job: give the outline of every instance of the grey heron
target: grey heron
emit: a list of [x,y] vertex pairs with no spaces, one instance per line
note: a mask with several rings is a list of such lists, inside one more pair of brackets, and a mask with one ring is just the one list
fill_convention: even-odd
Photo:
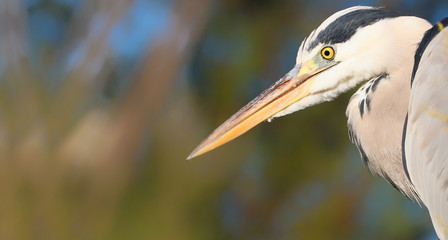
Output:
[[365,164],[371,172],[382,177],[408,198],[421,202],[428,208],[437,235],[442,239],[448,239],[448,147],[448,79],[448,30],[444,28],[448,23],[448,18],[433,26],[426,20],[413,16],[394,13],[381,8],[358,6],[337,12],[327,19],[303,41],[299,48],[295,67],[287,74],[233,115],[204,140],[190,155],[188,160],[211,150],[239,136],[265,120],[269,120],[330,100],[364,82],[360,89],[350,99],[346,113],[348,118],[349,138],[357,146]]

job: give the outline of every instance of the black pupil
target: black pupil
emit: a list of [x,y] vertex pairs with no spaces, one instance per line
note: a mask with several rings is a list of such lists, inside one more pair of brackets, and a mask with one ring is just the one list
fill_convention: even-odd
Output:
[[330,51],[329,50],[325,50],[324,53],[324,55],[328,57],[330,55]]

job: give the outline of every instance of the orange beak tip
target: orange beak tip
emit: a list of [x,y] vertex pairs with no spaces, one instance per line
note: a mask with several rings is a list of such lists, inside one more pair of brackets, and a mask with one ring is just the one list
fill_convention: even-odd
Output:
[[201,143],[190,153],[186,159],[187,160],[192,160],[192,159],[197,157],[212,150],[214,148],[210,148],[205,146]]
[[187,161],[188,159],[188,161],[193,159],[194,158],[198,156],[197,153],[196,148],[194,151],[190,153],[186,159]]
[[198,156],[196,152],[194,151],[190,153],[186,159],[188,161],[189,161]]

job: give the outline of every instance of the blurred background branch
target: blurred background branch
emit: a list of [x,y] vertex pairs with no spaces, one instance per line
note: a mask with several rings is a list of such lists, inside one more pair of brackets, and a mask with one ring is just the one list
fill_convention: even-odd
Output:
[[[0,12],[2,91],[2,144],[1,190],[2,194],[0,238],[5,239],[24,239],[28,238],[59,239],[104,239],[110,232],[116,218],[116,210],[134,167],[132,160],[141,148],[141,142],[148,133],[151,119],[156,116],[176,77],[203,29],[209,9],[207,0],[182,1],[166,5],[172,5],[171,15],[172,23],[164,34],[157,37],[144,50],[144,54],[134,73],[127,93],[116,99],[101,100],[111,70],[112,46],[108,40],[120,21],[143,1],[84,1],[79,5],[74,6],[66,28],[70,30],[62,38],[65,43],[59,44],[55,57],[47,58],[47,66],[40,60],[38,65],[51,71],[43,72],[29,67],[33,57],[28,49],[27,22],[27,9],[21,1],[1,1]],[[51,13],[59,3],[48,1],[35,1],[30,7],[40,8]],[[42,60],[45,56],[33,56]]]

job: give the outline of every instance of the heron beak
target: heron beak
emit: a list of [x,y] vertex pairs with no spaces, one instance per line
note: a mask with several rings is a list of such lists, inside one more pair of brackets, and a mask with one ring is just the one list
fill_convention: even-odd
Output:
[[310,90],[318,74],[334,66],[336,64],[319,64],[316,60],[312,59],[302,64],[297,66],[287,74],[254,99],[232,116],[220,126],[196,147],[192,153],[186,158],[188,160],[203,154],[228,142],[243,134],[260,123],[266,120],[298,101],[310,95]]

